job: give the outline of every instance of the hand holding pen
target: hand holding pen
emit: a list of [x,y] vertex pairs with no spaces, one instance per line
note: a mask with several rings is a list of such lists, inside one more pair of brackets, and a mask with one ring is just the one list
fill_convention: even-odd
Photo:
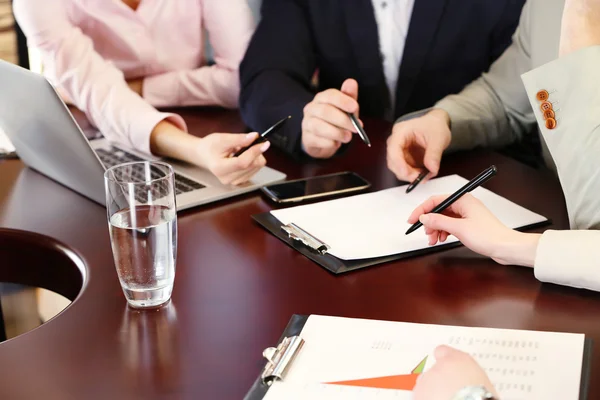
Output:
[[302,124],[302,145],[305,152],[315,158],[329,158],[335,154],[343,144],[348,143],[352,140],[354,134],[359,134],[365,143],[369,143],[361,123],[356,116],[359,114],[358,95],[358,83],[353,79],[347,79],[342,85],[341,90],[331,89],[318,93],[310,103],[305,106]]
[[[451,206],[464,195],[474,190],[496,175],[497,171],[496,167],[492,165],[492,166],[482,172],[454,193],[449,196],[435,207],[428,212],[431,213],[437,214],[441,213]],[[406,235],[411,233],[423,226],[422,221],[415,221],[413,225],[407,230]]]
[[257,137],[250,145],[243,148],[236,152],[232,157],[239,157],[245,152],[252,147],[256,145],[268,141],[268,136],[274,133],[280,129],[291,117],[291,115],[280,120]]

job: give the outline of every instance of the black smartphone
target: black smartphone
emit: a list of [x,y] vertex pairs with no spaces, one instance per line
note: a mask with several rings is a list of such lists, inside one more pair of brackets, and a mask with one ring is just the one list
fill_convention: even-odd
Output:
[[358,175],[352,172],[342,172],[328,175],[289,181],[282,183],[266,186],[261,189],[270,199],[278,203],[300,202],[306,200],[356,192],[370,188],[370,183]]

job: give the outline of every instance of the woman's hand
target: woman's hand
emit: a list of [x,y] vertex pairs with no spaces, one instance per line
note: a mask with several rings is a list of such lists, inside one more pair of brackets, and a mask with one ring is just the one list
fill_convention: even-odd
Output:
[[238,157],[231,156],[240,149],[250,145],[258,137],[258,133],[237,134],[214,133],[202,138],[198,138],[183,131],[167,120],[163,120],[156,125],[150,136],[150,144],[151,152],[156,155],[174,158],[199,166],[210,171],[224,184],[238,185],[249,181],[266,163],[263,153],[270,147],[270,143],[266,142],[255,145]]
[[240,149],[249,145],[258,137],[258,133],[254,132],[246,135],[238,134],[213,133],[199,140],[196,151],[197,159],[195,163],[209,170],[224,184],[230,184],[237,185],[242,184],[250,180],[260,169],[266,165],[266,160],[263,154],[270,146],[269,142],[260,143],[250,148],[238,157],[231,156]]
[[440,346],[435,349],[434,355],[436,359],[436,363],[432,368],[425,372],[418,378],[417,383],[413,391],[413,400],[450,400],[463,388],[470,386],[483,386],[498,398],[497,394],[489,379],[484,371],[471,356],[463,352],[447,346]]
[[449,235],[455,236],[468,248],[478,253],[492,258],[502,264],[512,264],[528,266],[533,266],[539,239],[539,235],[521,233],[508,228],[489,211],[482,202],[470,194],[466,194],[441,214],[429,214],[433,209],[448,197],[447,195],[435,196],[430,198],[414,210],[408,220],[411,224],[421,221],[429,238],[430,245],[445,241]]

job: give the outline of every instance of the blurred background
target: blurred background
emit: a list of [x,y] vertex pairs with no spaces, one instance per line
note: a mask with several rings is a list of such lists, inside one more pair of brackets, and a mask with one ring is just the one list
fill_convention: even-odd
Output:
[[14,63],[18,63],[17,46],[17,40],[12,13],[11,4],[11,0],[0,0],[0,59]]

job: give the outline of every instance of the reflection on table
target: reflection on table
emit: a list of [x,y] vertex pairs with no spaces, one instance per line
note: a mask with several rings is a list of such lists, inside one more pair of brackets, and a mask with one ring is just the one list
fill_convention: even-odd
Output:
[[61,295],[45,289],[22,285],[0,282],[0,301],[6,337],[8,340],[38,327],[58,314],[66,308],[71,302]]

